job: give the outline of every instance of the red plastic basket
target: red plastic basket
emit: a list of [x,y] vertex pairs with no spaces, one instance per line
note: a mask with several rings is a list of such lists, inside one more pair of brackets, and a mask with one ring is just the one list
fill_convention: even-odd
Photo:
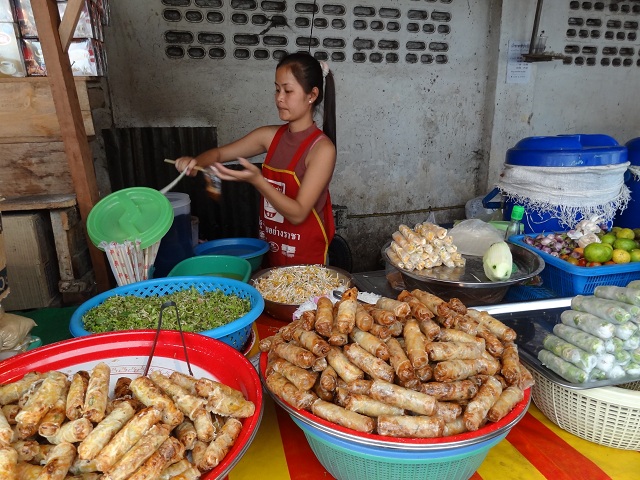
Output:
[[566,261],[553,256],[527,244],[523,240],[525,235],[510,236],[509,241],[533,251],[542,257],[545,262],[545,267],[540,274],[544,287],[554,292],[560,297],[571,297],[577,295],[589,295],[593,294],[595,287],[601,285],[625,286],[631,281],[640,279],[640,262],[636,262],[617,265],[606,265],[595,267],[582,267],[573,265]]
[[[150,354],[156,331],[150,330],[134,330],[91,335],[55,343],[32,350],[0,362],[0,384],[15,381],[32,371],[44,372],[54,370],[70,374],[80,370],[90,371],[99,362],[106,362],[111,367],[111,393],[118,377],[125,376],[135,378],[143,373]],[[254,403],[256,408],[253,416],[242,420],[243,428],[233,447],[219,465],[201,477],[210,480],[222,478],[234,467],[246,451],[257,432],[263,414],[263,400],[261,383],[255,368],[241,353],[223,342],[199,334],[184,332],[188,357],[194,376],[210,378],[225,384],[242,392],[246,398]],[[162,330],[156,346],[150,370],[159,370],[166,374],[176,371],[188,373],[187,364],[184,360],[184,348],[178,331]]]

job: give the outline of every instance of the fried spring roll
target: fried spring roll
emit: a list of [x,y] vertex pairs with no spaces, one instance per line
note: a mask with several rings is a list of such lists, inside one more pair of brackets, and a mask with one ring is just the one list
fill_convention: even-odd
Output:
[[434,315],[425,304],[420,301],[406,290],[403,290],[398,296],[398,300],[409,304],[412,316],[418,320],[427,320],[432,319]]
[[349,393],[368,395],[370,394],[371,386],[373,382],[372,380],[359,379],[353,381],[346,384],[346,388]]
[[[188,470],[192,466],[188,459],[184,458],[176,462],[167,466],[160,472],[158,476],[158,480],[168,480]],[[198,477],[201,475],[198,471]]]
[[97,470],[105,472],[113,465],[156,423],[162,419],[162,410],[158,407],[152,406],[144,409],[134,415],[113,437],[99,452],[96,457],[92,460],[96,466]]
[[88,418],[82,417],[82,418],[64,423],[53,436],[44,437],[49,441],[49,443],[57,445],[65,442],[74,443],[80,442],[86,438],[93,429],[93,425]]
[[330,336],[333,329],[333,304],[329,298],[323,296],[318,299],[315,320],[315,331],[327,339]]
[[[255,404],[251,401],[247,400],[243,397],[242,393],[225,385],[224,388],[215,388],[211,391],[209,387],[218,383],[207,379],[200,379],[196,385],[196,390],[200,393],[208,393],[206,406],[206,410],[218,415],[245,418],[252,416],[255,412]],[[201,388],[205,384],[208,386]],[[216,386],[221,386],[221,383]],[[198,428],[196,423],[196,430]]]
[[346,399],[344,407],[348,410],[352,411],[371,417],[376,417],[380,415],[402,415],[405,413],[403,409],[375,400],[368,395],[355,393],[350,393]]
[[391,366],[383,360],[373,355],[365,350],[356,343],[352,343],[344,346],[343,351],[346,357],[355,365],[372,377],[381,379],[392,383],[395,372]]
[[155,385],[151,379],[147,377],[142,376],[134,378],[130,385],[131,389],[134,394],[142,403],[148,407],[153,406],[157,406],[162,409],[162,421],[170,426],[174,427],[181,423],[184,419],[184,414],[178,408],[170,397],[163,393],[161,389]]
[[293,331],[293,338],[298,342],[306,349],[310,351],[318,357],[325,357],[330,349],[330,345],[321,337],[316,333],[312,331],[307,331],[299,328]]
[[72,443],[64,442],[55,446],[51,451],[38,478],[40,480],[64,480],[76,456],[76,448]]
[[518,348],[516,344],[512,342],[506,342],[505,345],[504,350],[501,357],[502,365],[500,372],[505,379],[508,385],[517,385],[520,381],[520,372]]
[[139,468],[168,437],[172,429],[168,425],[160,423],[150,428],[144,436],[115,463],[103,477],[103,480],[125,480]]
[[497,422],[509,413],[524,397],[523,391],[515,385],[512,385],[503,390],[500,396],[493,406],[490,409],[487,414],[488,421]]
[[222,429],[222,430],[215,440],[210,443],[205,450],[202,462],[198,464],[198,468],[202,471],[207,471],[212,469],[218,465],[225,457],[235,442],[241,431],[242,427],[242,423],[238,420],[234,418],[229,418]]
[[378,434],[386,436],[406,438],[435,438],[442,437],[445,423],[442,418],[435,416],[416,416],[394,415],[382,415],[378,417],[377,424]]
[[[194,412],[193,419],[193,427],[194,427],[197,439],[206,442],[212,441],[215,437],[218,431],[211,415],[205,408],[201,408]],[[190,449],[188,446],[185,442],[185,448]]]
[[333,346],[326,357],[330,366],[332,366],[340,377],[347,383],[354,380],[364,378],[364,371],[359,368],[351,362],[347,356],[339,349]]
[[405,318],[411,314],[411,309],[410,305],[406,302],[386,297],[380,297],[376,303],[376,307],[384,310],[392,312],[397,318]]
[[382,340],[385,340],[391,337],[391,331],[388,327],[380,325],[381,324],[375,323],[370,327],[369,333],[370,333],[376,336]]
[[317,358],[313,353],[306,349],[289,343],[283,343],[275,346],[273,350],[278,356],[287,360],[291,363],[303,369],[310,368]]
[[31,372],[24,375],[22,379],[0,386],[0,405],[8,405],[17,402],[20,398],[24,394],[32,388],[34,384],[43,378],[43,375],[37,372]]
[[495,357],[499,357],[502,355],[504,348],[502,341],[488,329],[485,325],[479,324],[477,331],[477,335],[485,340],[486,346],[486,350],[490,353]]
[[10,480],[18,480],[18,454],[11,446],[0,444],[0,478]]
[[80,418],[83,413],[84,403],[90,375],[87,371],[79,371],[74,374],[72,378],[66,400],[66,415],[69,420],[74,420]]
[[430,342],[435,340],[439,335],[440,331],[440,327],[436,322],[429,318],[424,319],[418,319],[418,324],[421,332],[425,335],[426,339]]
[[472,380],[459,380],[461,381],[443,382],[431,382],[421,384],[420,391],[433,397],[440,401],[461,401],[473,398],[478,393],[478,386]]
[[493,334],[503,341],[515,341],[517,335],[515,331],[490,315],[486,312],[473,309],[468,309],[466,314],[481,324],[486,326]]
[[149,375],[152,381],[166,394],[171,397],[175,405],[179,408],[182,413],[192,420],[196,411],[203,408],[206,403],[203,398],[192,395],[185,389],[170,380],[170,378],[158,371],[152,371]]
[[293,364],[282,358],[278,358],[273,363],[273,370],[283,375],[300,390],[308,390],[312,388],[318,377],[318,373],[313,373],[308,371]]
[[407,355],[415,370],[423,367],[429,363],[429,359],[426,350],[426,338],[420,330],[418,323],[415,319],[408,319],[404,326],[404,335]]
[[39,445],[37,441],[33,440],[19,440],[10,444],[10,446],[18,453],[18,462],[27,462],[31,461],[38,455],[39,451]]
[[438,407],[435,399],[429,395],[419,392],[398,386],[382,380],[374,380],[371,386],[370,396],[375,399],[421,415],[433,415]]
[[258,345],[261,352],[267,352],[271,350],[276,344],[285,342],[285,340],[280,333],[276,334],[262,339],[261,338]]
[[422,367],[414,370],[415,372],[416,377],[418,378],[420,382],[427,382],[433,378],[433,367],[430,365],[426,365]]
[[383,360],[389,360],[390,355],[388,347],[384,342],[374,335],[368,332],[363,331],[356,327],[355,326],[350,334],[350,338],[366,351],[375,356]]
[[46,413],[67,390],[68,385],[68,381],[65,375],[59,372],[54,371],[47,374],[40,386],[30,397],[23,409],[16,416],[16,427],[19,438],[25,439],[31,436],[37,432],[38,425]]
[[[167,466],[178,462],[184,455],[185,449],[181,442],[173,437],[168,437],[152,454],[129,478],[129,480],[150,480],[159,478],[161,473]],[[193,469],[186,468],[184,471],[192,471]]]
[[311,405],[317,398],[315,395],[308,391],[301,391],[290,382],[282,375],[276,372],[274,372],[266,378],[266,384],[270,391],[277,395],[291,405],[298,409],[309,409]]
[[468,359],[473,359],[482,357],[482,350],[477,342],[444,342],[440,341],[427,343],[426,348],[429,358],[433,362],[437,362],[445,360]]
[[454,297],[452,297],[447,303],[450,308],[458,313],[462,315],[464,315],[467,313],[467,309],[463,302],[458,298]]
[[328,421],[335,423],[344,427],[353,429],[357,431],[371,433],[375,427],[375,423],[373,419],[369,417],[346,409],[337,405],[318,399],[312,405],[312,413]]
[[532,387],[535,383],[532,375],[530,371],[520,361],[519,365],[520,379],[518,386],[523,392],[528,388]]
[[[213,396],[228,396],[235,397],[239,400],[245,400],[244,395],[239,391],[222,383],[205,378],[200,378],[193,383],[194,389],[192,393],[206,398]],[[184,374],[179,374],[182,376],[182,380],[178,380],[179,376],[174,376],[175,372],[170,376],[172,381],[183,381],[182,387],[186,387],[186,383],[189,381],[188,378],[184,378]]]
[[343,299],[339,305],[337,314],[335,320],[335,326],[340,333],[349,334],[355,325],[355,318],[357,307],[357,299]]
[[463,410],[462,406],[458,403],[448,402],[444,402],[438,401],[436,410],[435,415],[443,419],[445,423],[451,422],[461,415]]
[[56,402],[49,410],[42,419],[37,432],[42,436],[47,437],[55,435],[59,430],[62,424],[66,419],[66,402],[63,396],[56,401]]
[[110,374],[110,367],[105,363],[102,362],[97,364],[91,372],[87,388],[83,410],[83,415],[93,422],[96,423],[100,422],[105,416],[108,399]]
[[365,305],[364,307],[372,317],[375,323],[378,323],[379,325],[386,326],[390,325],[397,321],[396,317],[392,312],[375,307]]
[[482,350],[484,350],[486,345],[484,339],[480,337],[475,336],[459,330],[443,328],[440,332],[437,338],[439,341],[448,342],[475,342],[479,344]]
[[502,392],[502,387],[499,381],[492,377],[489,377],[484,385],[481,386],[476,396],[468,404],[463,415],[465,426],[468,431],[475,431],[479,429],[492,406],[496,403]]
[[330,366],[328,366],[321,372],[319,382],[323,389],[329,392],[334,392],[337,387],[337,381],[338,375],[334,368]]
[[418,379],[415,375],[414,369],[409,359],[406,355],[404,350],[396,338],[390,338],[386,344],[390,354],[389,361],[395,372],[395,373],[400,380],[405,383]]
[[9,425],[15,425],[16,423],[15,417],[21,409],[18,404],[12,404],[10,405],[3,405],[0,409],[4,415],[5,418]]
[[467,431],[465,425],[463,416],[460,416],[450,422],[446,422],[444,426],[443,436],[449,436],[463,433]]
[[106,417],[82,440],[77,449],[79,458],[85,460],[90,460],[94,458],[111,439],[134,415],[135,411],[132,405],[128,402],[122,402]]
[[482,360],[486,361],[485,365],[485,369],[478,373],[488,375],[494,375],[498,373],[500,369],[500,363],[498,359],[492,355],[486,350],[483,353]]
[[438,305],[445,303],[442,299],[434,295],[419,289],[416,289],[411,292],[411,295],[418,299],[422,303],[435,315],[437,314],[437,309]]
[[335,391],[330,391],[325,389],[318,380],[312,389],[315,394],[321,399],[329,402],[333,401],[335,395]]
[[0,445],[4,444],[5,445],[9,445],[13,437],[13,430],[10,425],[5,415],[4,411],[0,408]]
[[362,304],[358,304],[356,309],[355,324],[360,330],[368,332],[371,328],[374,322],[373,318],[367,311]]

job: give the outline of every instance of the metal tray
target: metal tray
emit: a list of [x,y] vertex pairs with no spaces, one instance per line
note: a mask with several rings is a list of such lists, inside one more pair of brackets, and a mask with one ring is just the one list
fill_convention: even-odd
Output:
[[640,378],[628,376],[617,379],[610,379],[581,383],[571,383],[543,365],[538,358],[538,353],[543,347],[543,341],[546,335],[552,332],[554,324],[560,323],[560,314],[571,307],[571,297],[566,298],[507,304],[477,308],[487,312],[513,329],[518,333],[516,341],[521,359],[546,378],[564,387],[579,390],[618,385],[640,380]]

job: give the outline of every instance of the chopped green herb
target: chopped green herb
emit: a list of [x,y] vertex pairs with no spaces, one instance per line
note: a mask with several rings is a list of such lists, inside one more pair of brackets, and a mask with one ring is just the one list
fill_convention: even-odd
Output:
[[[243,316],[250,311],[251,307],[249,299],[243,299],[233,294],[228,295],[220,290],[200,293],[193,286],[191,289],[183,290],[160,296],[140,297],[132,295],[116,295],[108,298],[101,304],[87,311],[83,317],[84,327],[87,331],[94,333],[136,329],[153,329],[157,328],[161,306],[168,301],[173,301],[177,306],[183,331],[192,332],[201,332],[225,325]],[[166,308],[163,313],[162,329],[179,330],[178,326],[175,308]]]

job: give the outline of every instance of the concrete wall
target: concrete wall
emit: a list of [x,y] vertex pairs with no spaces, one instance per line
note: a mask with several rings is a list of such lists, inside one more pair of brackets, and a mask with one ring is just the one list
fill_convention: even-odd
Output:
[[[319,1],[313,29],[313,54],[325,56],[336,77],[338,120],[338,161],[331,189],[333,203],[346,206],[346,225],[337,232],[346,238],[354,254],[354,270],[378,269],[380,249],[400,223],[412,224],[432,217],[440,224],[464,217],[464,203],[489,191],[500,174],[506,150],[525,136],[583,132],[608,133],[623,142],[638,135],[637,67],[639,41],[605,39],[607,19],[621,20],[616,33],[633,31],[631,23],[625,31],[623,21],[637,21],[636,2],[602,2],[603,10],[584,10],[581,2],[557,1],[545,3],[540,27],[548,34],[547,48],[562,53],[568,44],[579,49],[570,60],[531,64],[528,84],[507,83],[507,52],[510,41],[529,41],[536,3],[529,0],[371,0],[359,2]],[[228,142],[258,126],[279,121],[272,100],[275,61],[284,52],[308,48],[312,1],[190,0],[111,0],[112,22],[105,32],[112,106],[115,126],[217,126],[220,144]],[[601,66],[602,48],[613,44],[633,49],[633,66]],[[601,30],[601,38],[581,38],[568,36],[569,21],[601,19],[602,27],[589,27],[589,31]],[[628,5],[630,12],[610,12],[609,4]],[[577,58],[593,58],[594,66],[576,65]],[[582,55],[582,46],[597,46],[597,53]]]

